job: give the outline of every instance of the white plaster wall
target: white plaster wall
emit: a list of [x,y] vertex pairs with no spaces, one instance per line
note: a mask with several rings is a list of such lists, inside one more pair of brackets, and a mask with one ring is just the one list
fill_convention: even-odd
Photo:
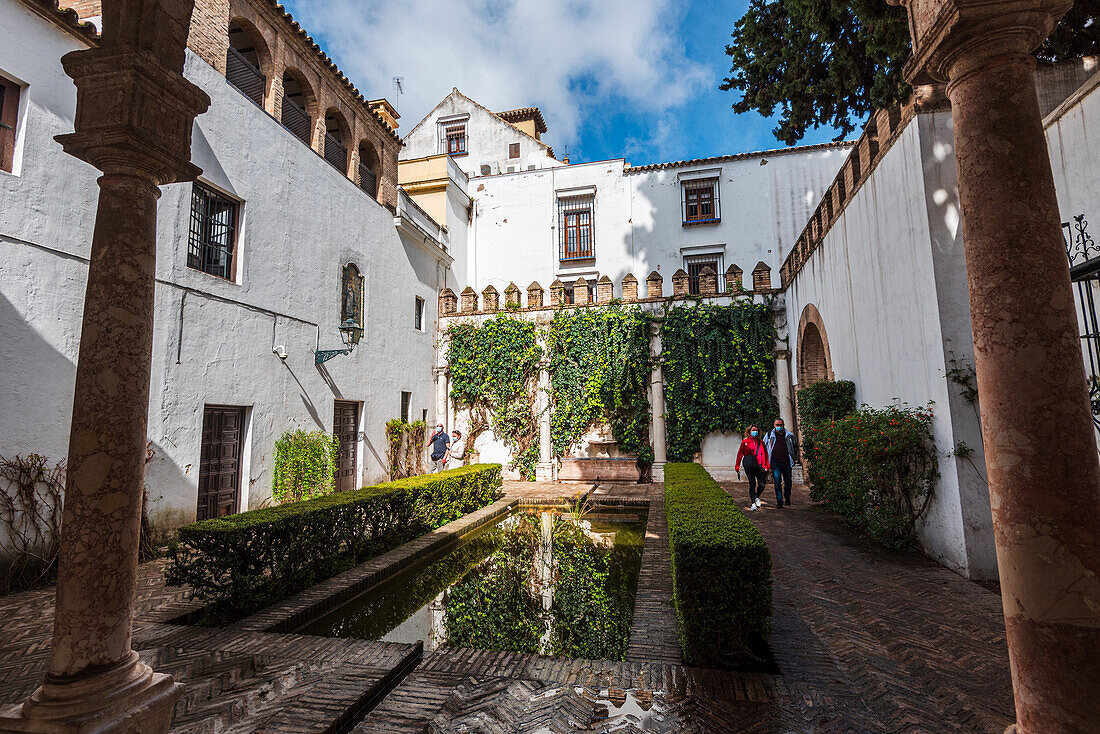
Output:
[[[446,153],[440,146],[439,120],[459,115],[470,115],[467,124],[467,154],[454,159],[470,177],[481,176],[481,165],[490,164],[494,174],[507,173],[511,167],[516,171],[527,170],[531,167],[538,169],[565,165],[548,156],[548,147],[460,93],[455,89],[436,106],[405,138],[401,159],[411,159]],[[509,158],[510,143],[520,143],[520,154],[518,158]]]
[[[436,259],[418,243],[398,235],[393,216],[233,88],[213,69],[189,52],[185,74],[212,97],[211,109],[196,121],[194,155],[208,181],[244,200],[237,249],[239,256],[236,282],[229,282],[185,267],[191,184],[164,186],[159,206],[156,310],[149,435],[155,455],[147,470],[155,520],[170,527],[195,518],[203,404],[247,405],[243,501],[253,508],[269,500],[273,442],[283,431],[300,426],[331,431],[334,399],[361,402],[360,479],[366,484],[383,478],[385,467],[384,423],[399,414],[401,390],[412,392],[412,417],[434,412],[432,366],[438,291],[445,275]],[[78,43],[11,0],[0,0],[0,71],[28,82],[24,154],[19,177],[0,173],[0,338],[13,349],[0,374],[7,388],[0,399],[0,454],[38,452],[55,459],[65,456],[88,248],[95,212],[96,170],[64,154],[51,137],[71,130],[76,93],[57,60]],[[347,261],[354,261],[365,276],[365,334],[353,353],[314,367],[313,350],[339,347],[339,272]],[[415,295],[425,298],[425,331],[413,330]],[[289,353],[285,364],[271,350],[278,344]]]
[[976,451],[975,464],[984,466],[974,409],[956,396],[957,390],[945,379],[945,352],[953,349],[962,359],[972,358],[958,216],[949,113],[921,117],[904,130],[792,283],[786,294],[793,356],[797,363],[796,325],[806,305],[814,304],[821,314],[829,344],[831,363],[836,378],[855,381],[857,402],[880,407],[898,401],[918,406],[934,401],[934,436],[940,455],[940,479],[920,534],[927,553],[966,576],[985,578],[995,574],[987,489],[949,454],[962,437]]
[[[469,192],[476,204],[472,238],[478,243],[470,251],[466,282],[480,292],[490,284],[502,291],[512,281],[524,290],[534,280],[547,289],[555,278],[569,285],[582,276],[591,281],[606,274],[615,282],[615,296],[621,296],[621,278],[629,272],[639,279],[640,296],[646,296],[645,276],[655,270],[663,274],[665,295],[672,292],[671,276],[683,266],[685,254],[723,252],[722,270],[734,263],[743,269],[745,287],[752,289],[752,271],[760,261],[773,269],[773,285],[778,285],[778,267],[844,159],[847,147],[754,156],[750,158],[660,170],[627,170],[622,159],[471,179]],[[595,187],[594,243],[596,259],[577,264],[561,263],[558,258],[556,199],[559,192]],[[682,226],[681,180],[712,170],[720,179],[721,221],[717,224]]]

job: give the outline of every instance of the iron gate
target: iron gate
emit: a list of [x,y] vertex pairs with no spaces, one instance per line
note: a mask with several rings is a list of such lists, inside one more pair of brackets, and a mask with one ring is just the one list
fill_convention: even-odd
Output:
[[1087,230],[1088,223],[1083,213],[1073,217],[1073,222],[1062,222],[1064,241],[1070,266],[1071,279],[1074,284],[1076,309],[1081,330],[1082,354],[1087,378],[1094,424],[1100,431],[1100,320],[1097,313],[1097,304],[1100,300],[1100,250]]

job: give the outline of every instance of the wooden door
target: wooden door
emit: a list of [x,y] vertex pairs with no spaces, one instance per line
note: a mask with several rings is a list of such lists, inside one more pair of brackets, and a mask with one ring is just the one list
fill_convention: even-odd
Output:
[[357,477],[358,414],[359,410],[358,402],[335,401],[333,433],[339,440],[339,451],[336,464],[336,491],[347,491],[356,489]]
[[206,406],[204,410],[200,465],[197,519],[201,520],[233,514],[239,511],[241,476],[241,443],[244,409],[239,407],[215,406]]

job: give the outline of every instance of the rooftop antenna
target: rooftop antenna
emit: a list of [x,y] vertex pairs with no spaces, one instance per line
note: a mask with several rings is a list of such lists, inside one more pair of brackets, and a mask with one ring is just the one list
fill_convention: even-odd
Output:
[[404,78],[403,76],[394,76],[392,80],[394,95],[394,109],[399,111],[400,103],[400,95],[403,94]]

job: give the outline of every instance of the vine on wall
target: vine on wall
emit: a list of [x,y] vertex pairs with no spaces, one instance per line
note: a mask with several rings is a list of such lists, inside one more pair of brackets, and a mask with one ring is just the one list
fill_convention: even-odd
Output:
[[533,477],[539,456],[537,419],[534,399],[542,350],[537,341],[537,329],[533,323],[501,315],[480,323],[461,323],[450,326],[447,331],[449,339],[447,357],[451,386],[451,396],[456,408],[469,408],[471,421],[466,439],[467,453],[471,451],[478,436],[491,426],[505,440],[512,452],[512,467],[525,478]]
[[745,301],[726,306],[700,304],[670,309],[662,327],[662,360],[665,389],[667,450],[669,462],[691,462],[706,435],[714,431],[742,432],[750,424],[770,423],[779,413],[778,403],[772,392],[774,373],[774,351],[777,334],[768,305]]
[[280,504],[300,501],[330,493],[334,490],[336,462],[339,454],[339,441],[337,437],[320,431],[299,430],[285,432],[275,443],[272,497]]
[[649,346],[649,317],[639,309],[613,305],[605,309],[583,309],[557,312],[548,335],[551,381],[551,432],[554,455],[565,455],[593,423],[608,423],[621,452],[635,455],[644,467],[652,464],[653,454],[649,433],[650,409],[648,383],[652,365]]

